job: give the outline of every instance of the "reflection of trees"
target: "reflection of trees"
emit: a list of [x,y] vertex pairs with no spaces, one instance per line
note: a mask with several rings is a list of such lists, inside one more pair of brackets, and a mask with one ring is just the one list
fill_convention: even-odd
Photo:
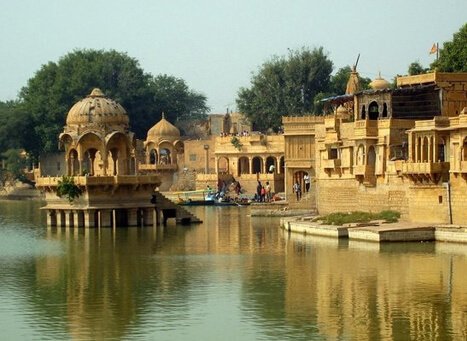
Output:
[[184,266],[185,259],[160,258],[152,256],[158,239],[163,237],[164,244],[158,246],[164,248],[183,243],[184,230],[176,228],[176,233],[167,234],[161,228],[153,229],[135,229],[119,229],[114,232],[110,229],[90,230],[86,234],[82,231],[76,234],[55,231],[47,233],[50,240],[62,240],[66,245],[66,251],[64,255],[47,256],[40,258],[21,275],[27,278],[25,282],[35,294],[30,296],[36,312],[35,318],[46,321],[57,321],[57,333],[61,327],[74,338],[122,338],[133,324],[138,324],[138,317],[149,309],[156,309],[170,303],[171,308],[170,312],[176,319],[185,317],[188,303],[188,290],[190,283],[189,267]]

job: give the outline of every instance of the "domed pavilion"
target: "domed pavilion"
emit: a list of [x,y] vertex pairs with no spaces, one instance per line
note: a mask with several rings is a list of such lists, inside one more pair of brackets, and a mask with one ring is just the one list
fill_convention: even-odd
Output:
[[[82,192],[80,196],[71,201],[57,195],[57,190],[64,178],[56,177],[39,177],[36,186],[46,193],[47,222],[49,226],[66,227],[103,227],[152,225],[155,217],[158,221],[161,206],[168,210],[170,205],[160,193],[153,191],[162,184],[160,178],[154,174],[144,175],[138,174],[135,155],[136,141],[134,134],[129,131],[129,120],[126,110],[117,102],[105,96],[100,89],[94,89],[90,94],[73,105],[66,118],[66,125],[59,137],[60,146],[65,150],[66,174]],[[172,217],[179,217],[179,210],[174,207]],[[159,205],[151,202],[151,198],[155,194]],[[173,130],[173,134],[180,132]]]
[[184,144],[181,139],[181,135],[179,129],[172,124],[166,119],[163,112],[161,120],[154,125],[147,133],[147,137],[144,143],[145,155],[145,162],[138,165],[139,171],[146,173],[157,173],[163,179],[161,190],[168,190],[174,181],[174,176],[178,169],[179,164],[183,163],[184,148]]

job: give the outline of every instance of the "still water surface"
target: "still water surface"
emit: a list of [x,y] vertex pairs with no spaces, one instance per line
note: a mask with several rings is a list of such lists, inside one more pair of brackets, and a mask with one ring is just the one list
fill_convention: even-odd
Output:
[[249,218],[249,208],[227,207],[198,207],[193,210],[205,223],[189,227],[170,225],[166,227],[88,230],[46,229],[39,202],[12,202],[2,201],[0,207],[0,334],[3,340],[296,340],[467,340],[467,246],[441,243],[376,244],[290,235],[280,230],[278,219]]

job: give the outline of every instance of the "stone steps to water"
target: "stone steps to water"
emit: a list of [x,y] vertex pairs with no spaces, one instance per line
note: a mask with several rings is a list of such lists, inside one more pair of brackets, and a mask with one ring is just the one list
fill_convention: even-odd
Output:
[[[157,208],[161,210],[167,215],[169,211],[167,210],[175,210],[175,218],[177,223],[187,224],[194,223],[202,223],[202,221],[197,217],[182,206],[176,204],[172,201],[164,196],[161,192],[155,192],[154,196],[156,201],[155,202]],[[164,212],[165,209],[165,213]]]

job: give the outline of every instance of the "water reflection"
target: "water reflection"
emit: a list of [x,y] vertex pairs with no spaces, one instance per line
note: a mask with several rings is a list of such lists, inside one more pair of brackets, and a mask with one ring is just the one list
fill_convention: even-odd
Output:
[[[117,229],[47,229],[37,221],[37,211],[32,210],[29,203],[0,209],[0,279],[1,291],[0,326],[8,338],[38,339],[126,339],[215,340],[219,339],[264,340],[308,339],[313,340],[441,339],[454,340],[467,338],[467,287],[467,247],[463,245],[424,243],[376,244],[288,234],[279,229],[277,219],[254,219],[249,217],[247,208],[193,207],[204,223],[192,227],[170,225],[166,227]],[[26,207],[21,215],[21,205]]]

